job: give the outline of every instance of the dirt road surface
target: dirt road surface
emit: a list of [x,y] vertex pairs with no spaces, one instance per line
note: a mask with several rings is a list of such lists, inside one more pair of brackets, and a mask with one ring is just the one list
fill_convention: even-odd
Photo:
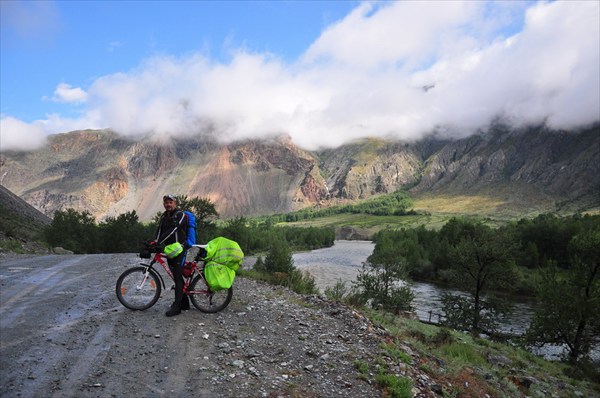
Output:
[[364,318],[348,309],[315,296],[307,299],[285,289],[241,278],[236,279],[234,297],[228,308],[218,314],[204,314],[194,308],[170,319],[164,315],[174,296],[168,285],[156,306],[144,311],[131,311],[120,305],[115,294],[115,282],[123,270],[141,261],[134,254],[15,256],[0,259],[0,397],[19,397],[376,397],[382,395],[373,382],[360,376],[353,361],[357,359],[371,363],[377,355],[383,332],[374,327]]

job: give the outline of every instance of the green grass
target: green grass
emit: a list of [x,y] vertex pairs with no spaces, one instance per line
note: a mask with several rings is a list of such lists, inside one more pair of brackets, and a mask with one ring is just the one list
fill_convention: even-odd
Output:
[[295,222],[287,222],[278,224],[283,226],[314,227],[353,227],[370,236],[384,229],[416,228],[422,225],[429,229],[439,230],[443,226],[453,217],[464,217],[480,220],[485,224],[493,227],[504,226],[507,222],[521,218],[514,215],[498,212],[498,207],[504,204],[499,200],[484,196],[459,196],[457,197],[442,197],[414,199],[414,205],[413,209],[419,213],[415,215],[393,216],[381,216],[365,214],[356,214],[346,213]]
[[387,396],[394,398],[413,398],[412,389],[412,382],[409,378],[403,377],[399,377],[394,375],[382,373],[376,377],[376,382],[387,391]]
[[472,346],[465,343],[460,343],[452,343],[448,345],[444,345],[441,352],[448,358],[451,358],[456,365],[460,366],[471,366],[475,365],[480,366],[484,365],[485,362],[483,358]]
[[27,252],[23,247],[17,240],[11,239],[10,240],[6,240],[0,241],[0,249],[4,250],[5,251],[20,254],[26,254]]
[[368,363],[362,360],[354,360],[354,365],[359,372],[363,378],[367,378],[369,371],[369,367]]
[[410,364],[412,363],[412,359],[410,355],[403,351],[399,349],[393,344],[382,344],[382,347],[387,354],[392,358],[406,364]]
[[[589,376],[584,376],[568,364],[544,359],[516,346],[496,342],[440,327],[370,309],[360,309],[372,322],[385,328],[394,338],[383,346],[385,354],[396,359],[401,358],[402,345],[407,345],[420,356],[419,368],[434,378],[441,378],[451,383],[453,387],[445,387],[445,396],[480,396],[509,397],[542,396],[549,391],[556,391],[556,397],[571,397],[578,392],[586,396],[600,396],[600,385]],[[526,390],[516,385],[520,376],[533,378],[537,381]],[[558,388],[558,382],[564,383],[565,387]],[[578,379],[571,377],[572,374],[579,374]],[[493,358],[502,358],[502,361],[494,361]],[[600,375],[596,369],[596,378]],[[465,388],[465,382],[470,386]]]

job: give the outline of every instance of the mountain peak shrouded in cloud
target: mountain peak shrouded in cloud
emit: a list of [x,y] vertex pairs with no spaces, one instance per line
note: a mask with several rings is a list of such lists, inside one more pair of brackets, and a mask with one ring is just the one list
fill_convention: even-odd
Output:
[[41,142],[44,134],[91,128],[108,128],[131,138],[153,135],[189,135],[212,132],[218,139],[228,141],[288,134],[296,144],[306,149],[333,147],[354,139],[371,136],[416,140],[436,130],[458,137],[466,136],[500,118],[516,125],[545,123],[554,128],[569,129],[600,121],[600,3],[592,1],[520,2],[433,2],[398,1],[361,3],[344,18],[326,27],[297,60],[290,62],[275,54],[235,48],[227,61],[217,61],[202,53],[187,53],[183,56],[151,56],[134,69],[96,77],[85,87],[75,87],[63,81],[58,84],[52,100],[77,105],[80,116],[67,118],[55,113],[33,123],[22,122],[9,115],[2,115],[2,149],[24,149]]

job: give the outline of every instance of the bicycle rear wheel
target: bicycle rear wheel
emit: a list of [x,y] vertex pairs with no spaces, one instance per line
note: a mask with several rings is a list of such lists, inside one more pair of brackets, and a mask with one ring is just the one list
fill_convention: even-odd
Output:
[[233,295],[233,287],[217,291],[211,291],[207,285],[203,277],[199,275],[197,275],[190,284],[189,290],[196,293],[189,294],[189,297],[193,305],[202,312],[209,313],[216,313],[226,308],[229,304]]
[[146,267],[134,267],[125,271],[118,279],[116,285],[116,294],[119,301],[127,308],[134,310],[144,310],[150,308],[156,303],[160,296],[162,288],[159,277],[152,269],[146,274]]

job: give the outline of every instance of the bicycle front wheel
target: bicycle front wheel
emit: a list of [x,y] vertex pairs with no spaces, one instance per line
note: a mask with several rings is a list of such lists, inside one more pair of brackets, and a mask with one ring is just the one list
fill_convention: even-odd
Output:
[[116,285],[116,294],[119,301],[127,308],[134,310],[144,310],[150,308],[156,303],[160,296],[162,288],[159,277],[153,270],[148,270],[144,267],[134,267],[125,271],[118,279]]
[[202,312],[209,313],[216,313],[226,308],[229,304],[233,295],[233,287],[216,291],[211,291],[208,287],[203,277],[199,275],[197,275],[190,284],[189,290],[194,293],[189,293],[189,297],[193,305]]

